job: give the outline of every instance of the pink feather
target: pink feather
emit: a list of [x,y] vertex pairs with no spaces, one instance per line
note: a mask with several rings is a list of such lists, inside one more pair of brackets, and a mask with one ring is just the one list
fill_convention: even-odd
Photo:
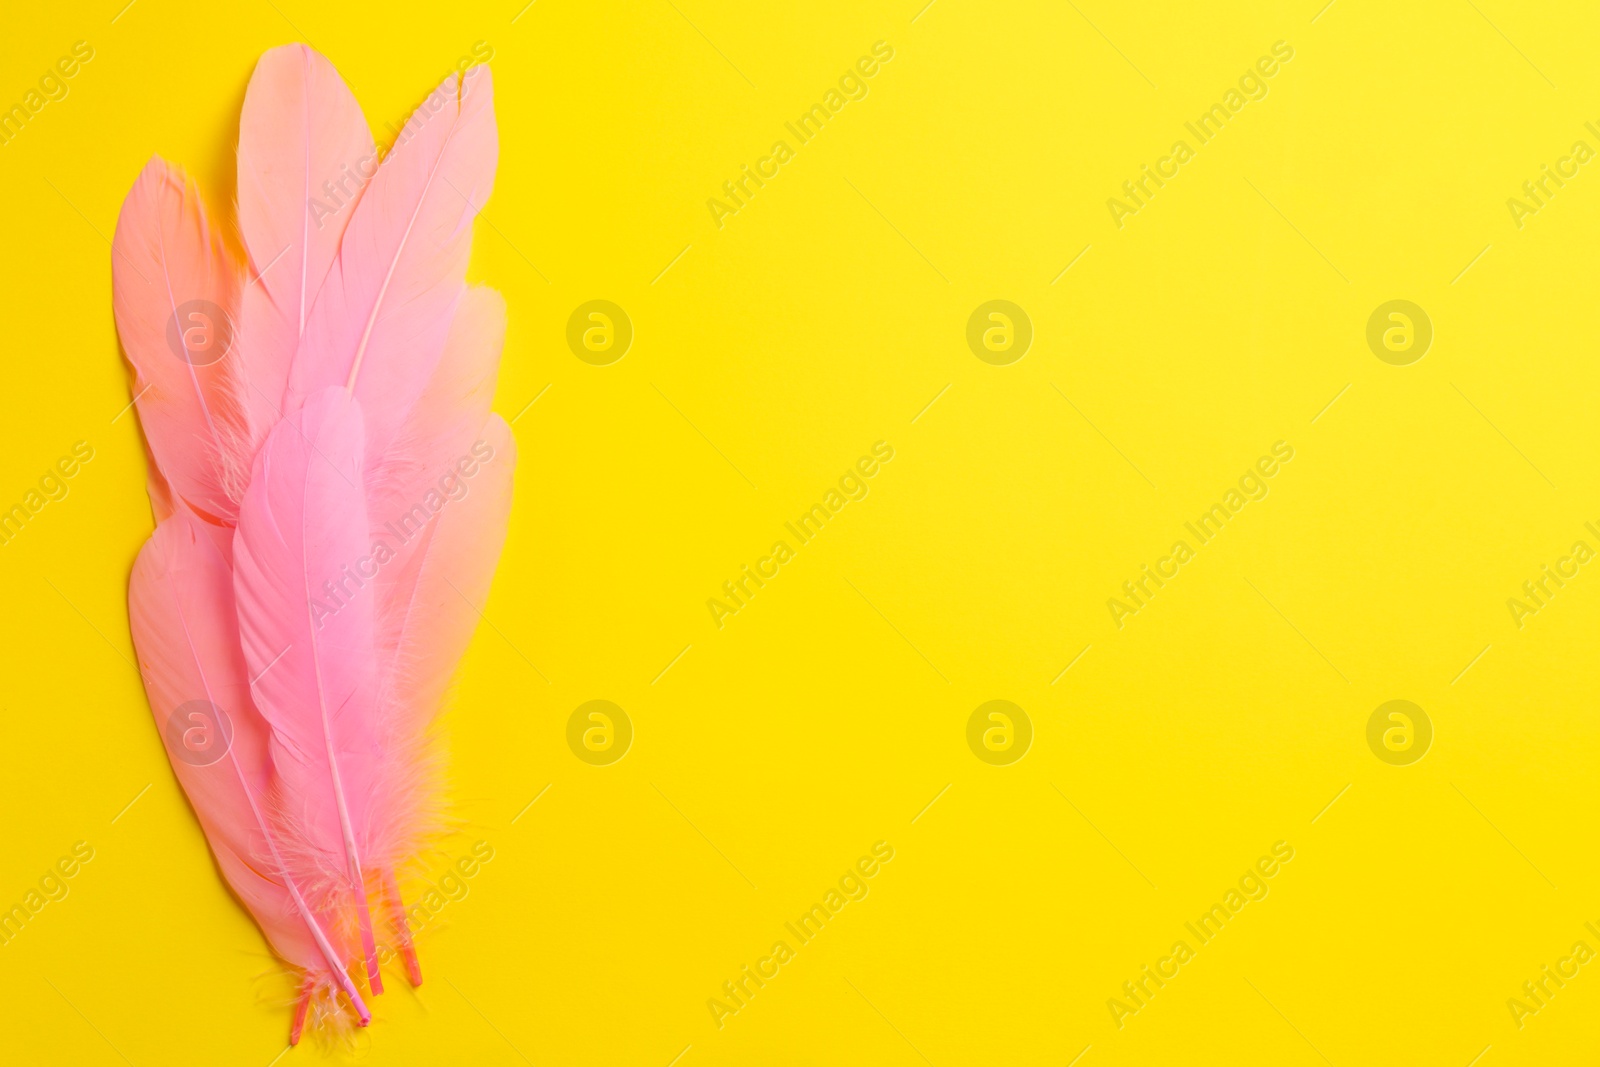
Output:
[[406,729],[413,732],[425,731],[441,705],[455,669],[477,625],[505,535],[510,510],[516,447],[509,426],[497,415],[490,415],[475,437],[473,454],[477,467],[462,498],[445,506],[426,530],[415,557],[412,581],[386,604],[382,619],[384,647],[390,653],[385,699]]
[[[391,661],[397,648],[396,629],[407,610],[418,567],[433,528],[431,502],[445,502],[453,485],[463,485],[469,496],[476,482],[458,469],[463,462],[473,468],[480,462],[470,453],[489,414],[505,329],[505,307],[499,293],[483,287],[470,287],[458,305],[442,355],[424,395],[406,429],[368,479],[374,540],[392,547],[396,558],[380,571],[380,649],[388,653]],[[445,510],[457,510],[452,502]]]
[[[196,813],[227,882],[255,918],[279,956],[301,970],[314,995],[337,988],[345,992],[364,1025],[371,1017],[343,968],[344,953],[337,948],[338,932],[312,907],[305,892],[289,874],[279,830],[267,816],[267,727],[252,703],[233,610],[232,575],[216,530],[182,511],[163,521],[138,555],[129,585],[130,625],[151,707],[167,745],[170,762]],[[187,749],[173,735],[194,741]]]
[[338,383],[353,391],[368,416],[369,456],[382,457],[427,384],[442,350],[463,283],[472,234],[471,222],[491,191],[498,150],[493,110],[491,77],[486,67],[473,67],[462,76],[450,75],[412,115],[356,206],[336,260],[313,307],[290,377],[289,408],[297,405],[317,389]]
[[174,513],[176,506],[172,498],[171,487],[157,465],[147,440],[143,440],[143,450],[146,458],[147,478],[147,494],[151,502],[152,515],[158,526]]
[[[386,884],[392,884],[394,869],[440,827],[435,815],[438,786],[428,754],[429,727],[473,631],[504,536],[516,453],[508,435],[486,433],[505,325],[504,301],[492,289],[469,288],[458,306],[443,353],[425,393],[382,463],[368,472],[373,545],[389,553],[375,575],[382,706],[396,742],[407,753],[388,764],[396,772],[383,784],[388,861],[382,873]],[[402,907],[391,890],[388,910],[389,930],[414,985],[422,980]]]
[[117,327],[125,351],[136,372],[134,390],[140,418],[157,464],[176,496],[207,521],[231,525],[248,470],[249,450],[235,357],[216,348],[229,342],[236,318],[239,285],[236,271],[208,222],[196,191],[179,172],[158,158],[151,158],[123,203],[113,242],[113,301]]
[[274,427],[258,455],[241,508],[235,540],[235,589],[245,661],[256,676],[257,703],[271,730],[279,819],[304,847],[296,871],[320,887],[325,900],[356,921],[374,992],[381,992],[362,858],[371,842],[375,785],[385,753],[380,737],[373,596],[361,596],[348,574],[369,549],[363,474],[364,423],[360,406],[341,386],[316,391],[301,408]]
[[[227,877],[280,956],[302,972],[302,995],[290,1033],[297,1040],[310,1003],[326,1018],[351,1010],[364,1026],[370,1017],[345,969],[362,959],[371,992],[382,993],[378,946],[394,945],[413,984],[422,981],[396,878],[437,828],[430,729],[475,627],[506,533],[516,452],[508,425],[489,412],[506,324],[499,294],[463,283],[473,219],[492,186],[497,150],[490,75],[481,67],[445,81],[412,116],[395,147],[363,188],[344,183],[337,205],[316,196],[372,155],[370,136],[355,101],[324,57],[296,44],[267,52],[252,78],[241,121],[239,215],[251,269],[242,286],[190,187],[166,165],[153,160],[128,197],[118,226],[115,298],[119,330],[138,375],[140,417],[151,453],[150,496],[159,527],[135,568],[129,607],[157,721],[184,700],[206,699],[226,709],[236,729],[224,761],[197,770],[174,750],[174,764]],[[208,366],[165,343],[167,325],[187,300],[207,301],[239,335],[226,358]]]
[[410,758],[391,763],[384,808],[390,815],[387,855],[381,859],[385,884],[390,887],[389,925],[413,986],[422,982],[404,911],[393,890],[394,872],[406,856],[415,855],[438,826],[429,818],[437,786],[424,753],[433,719],[442,707],[449,684],[477,626],[504,539],[511,503],[516,447],[508,425],[497,415],[490,415],[473,444],[472,457],[478,465],[465,496],[445,506],[419,536],[412,570],[382,610],[380,639],[384,658],[382,705],[394,736],[411,749]]
[[241,117],[238,153],[238,217],[251,268],[242,296],[241,355],[245,366],[253,443],[256,447],[280,417],[291,366],[314,300],[336,256],[342,236],[366,181],[377,167],[376,149],[359,106],[330,61],[301,43],[269,49],[259,61],[246,93]]

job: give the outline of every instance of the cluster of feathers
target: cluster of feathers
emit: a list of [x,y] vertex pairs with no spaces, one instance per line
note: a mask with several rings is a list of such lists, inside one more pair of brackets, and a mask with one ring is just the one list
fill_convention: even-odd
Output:
[[[124,201],[113,245],[114,309],[149,456],[149,493],[158,526],[136,559],[129,587],[130,623],[147,695],[173,766],[228,884],[300,982],[290,1041],[310,1022],[367,1025],[372,1015],[356,980],[364,976],[368,996],[382,992],[380,961],[398,957],[411,984],[422,982],[396,879],[440,831],[430,729],[479,616],[506,533],[516,452],[508,425],[490,410],[505,327],[504,303],[495,291],[465,284],[474,217],[490,193],[498,154],[490,72],[483,66],[450,76],[418,108],[381,162],[359,105],[327,59],[302,45],[270,50],[257,65],[243,105],[237,156],[237,242],[224,242],[183,172],[152,158]],[[416,509],[459,464],[469,491],[444,507]],[[427,521],[402,543],[383,532],[407,514]]]

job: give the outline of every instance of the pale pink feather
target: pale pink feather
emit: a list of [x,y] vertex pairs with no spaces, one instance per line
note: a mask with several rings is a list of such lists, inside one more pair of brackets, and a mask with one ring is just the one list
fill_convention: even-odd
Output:
[[403,572],[380,610],[380,657],[382,664],[382,707],[395,758],[385,761],[378,785],[380,823],[375,827],[373,861],[389,891],[388,926],[413,986],[422,984],[421,972],[395,885],[395,872],[441,829],[437,816],[439,784],[430,750],[432,724],[443,705],[449,685],[477,626],[506,534],[517,448],[506,422],[492,414],[475,435],[469,449],[440,479],[465,490],[459,497],[448,497],[408,543]]
[[354,212],[354,205],[378,166],[375,146],[358,103],[329,60],[301,43],[269,49],[259,60],[246,93],[241,116],[238,150],[238,220],[249,259],[249,275],[243,289],[240,334],[253,441],[256,446],[282,415],[282,406],[291,366],[313,302],[337,254],[341,237]]
[[[405,718],[419,728],[436,712],[455,661],[465,651],[465,641],[417,642],[428,618],[440,610],[439,594],[449,594],[442,607],[453,616],[462,599],[440,577],[450,577],[472,605],[481,605],[503,539],[515,452],[485,437],[505,328],[504,300],[492,289],[473,286],[459,304],[445,350],[426,392],[371,488],[373,536],[396,546],[396,558],[382,573],[379,630],[386,702],[408,708]],[[438,531],[441,523],[453,528],[470,514],[468,542],[454,532],[440,541]],[[418,579],[426,565],[432,589],[419,594]],[[472,620],[465,631],[469,637],[478,617],[468,608]]]
[[[348,951],[340,948],[340,933],[319,916],[303,890],[289,874],[279,829],[267,815],[267,728],[252,702],[233,609],[232,576],[217,529],[180,510],[161,523],[134,563],[129,590],[130,625],[150,705],[167,748],[171,765],[200,821],[222,873],[282,959],[303,973],[303,982],[316,993],[337,988],[346,993],[363,1026],[371,1017],[343,967]],[[196,742],[185,751],[174,747],[176,730],[193,731]]]
[[402,723],[415,732],[426,729],[441,707],[449,683],[479,622],[507,530],[517,449],[509,427],[500,416],[491,414],[475,436],[471,455],[473,475],[461,479],[467,488],[463,497],[446,505],[434,519],[418,552],[411,586],[387,605],[381,621],[389,657],[385,698]]
[[[441,706],[446,687],[472,633],[504,536],[515,450],[497,434],[489,441],[484,435],[505,331],[505,303],[494,290],[473,286],[458,305],[443,354],[423,396],[382,463],[367,472],[373,545],[385,550],[373,580],[378,600],[378,650],[383,710],[398,756],[386,762],[378,807],[386,816],[376,835],[375,859],[391,885],[393,871],[421,849],[429,836],[440,830],[437,782],[427,728]],[[413,985],[422,978],[403,912],[391,898],[388,925]]]
[[318,388],[338,384],[351,389],[366,413],[369,453],[375,460],[387,450],[431,376],[444,345],[456,303],[460,299],[472,234],[472,221],[491,192],[498,150],[489,70],[475,66],[459,77],[453,73],[414,112],[357,204],[335,262],[315,302],[291,372],[287,406],[292,408]]
[[235,592],[245,661],[256,675],[256,702],[271,731],[279,816],[304,846],[301,867],[359,927],[372,990],[380,991],[363,863],[374,821],[375,788],[386,754],[381,738],[374,619],[375,597],[349,575],[369,550],[367,508],[363,486],[363,422],[361,406],[340,386],[320,390],[272,430],[257,457],[235,536]]
[[[490,409],[505,329],[504,301],[496,291],[483,287],[468,287],[458,305],[443,352],[423,396],[384,459],[369,470],[368,491],[374,540],[391,548],[396,556],[378,574],[381,606],[407,595],[415,577],[415,558],[427,527],[461,475],[451,473],[462,459],[471,460],[470,449]],[[380,650],[392,649],[394,643],[383,636],[385,619],[395,613],[380,606]]]
[[113,241],[113,305],[122,345],[137,374],[133,384],[140,420],[158,466],[175,495],[205,520],[225,525],[232,523],[248,469],[250,453],[235,352],[217,348],[190,355],[185,336],[221,347],[236,326],[239,284],[235,266],[229,260],[215,231],[209,226],[197,192],[178,170],[152,157],[123,203]]

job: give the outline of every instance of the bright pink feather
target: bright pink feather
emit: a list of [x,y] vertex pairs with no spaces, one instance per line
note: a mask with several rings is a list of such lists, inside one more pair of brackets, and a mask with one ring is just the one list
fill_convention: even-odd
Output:
[[249,273],[242,293],[241,340],[253,441],[256,446],[281,416],[290,369],[314,300],[338,252],[340,240],[365,185],[377,168],[376,148],[359,105],[329,60],[301,43],[269,49],[259,60],[243,101],[238,150],[238,218],[249,260]]
[[490,75],[486,67],[472,67],[462,76],[451,75],[416,109],[356,206],[337,258],[315,302],[290,377],[288,408],[297,405],[318,388],[338,384],[351,389],[367,414],[369,454],[376,459],[387,451],[428,381],[443,348],[456,303],[461,296],[472,233],[471,222],[490,193],[498,152]]
[[363,423],[361,406],[340,386],[313,393],[303,408],[276,425],[257,457],[235,536],[235,592],[245,660],[254,674],[258,708],[271,729],[279,817],[305,848],[296,871],[314,880],[359,926],[374,992],[379,991],[363,862],[374,821],[374,788],[385,756],[379,715],[373,596],[353,570],[369,553],[367,511],[363,482]]
[[253,705],[233,611],[232,576],[216,529],[180,511],[163,521],[138,555],[129,588],[130,624],[149,701],[168,750],[170,762],[195,811],[225,878],[260,926],[279,956],[302,971],[314,989],[343,989],[364,1024],[370,1017],[360,996],[343,969],[348,950],[339,948],[339,932],[318,915],[299,885],[289,875],[279,830],[267,816],[267,727]]
[[206,520],[231,526],[247,474],[250,455],[235,352],[229,347],[237,316],[239,278],[208,221],[196,191],[175,168],[152,157],[124,201],[113,241],[113,305],[122,345],[136,372],[134,388],[140,420],[159,468],[175,494]]

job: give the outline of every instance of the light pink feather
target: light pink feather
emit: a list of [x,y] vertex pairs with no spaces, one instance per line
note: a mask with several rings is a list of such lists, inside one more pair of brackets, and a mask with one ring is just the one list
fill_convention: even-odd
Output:
[[238,152],[238,219],[250,262],[242,299],[240,346],[244,363],[253,442],[257,446],[280,417],[290,370],[313,301],[337,254],[341,238],[365,186],[378,168],[376,148],[358,104],[330,61],[301,43],[269,49],[259,60],[246,93],[241,116]]
[[[392,547],[396,558],[379,572],[380,605],[408,595],[415,578],[415,559],[435,512],[446,502],[454,486],[465,481],[454,469],[463,459],[471,461],[470,449],[490,410],[505,328],[505,303],[496,291],[483,287],[468,287],[459,302],[443,352],[421,400],[384,458],[369,471],[368,490],[374,539]],[[393,642],[382,635],[383,620],[394,613],[380,607],[380,649],[393,649]]]
[[335,262],[313,306],[290,377],[288,408],[297,405],[318,388],[338,384],[351,389],[366,413],[370,457],[381,458],[408,417],[438,361],[462,287],[472,235],[472,221],[491,192],[498,147],[493,108],[491,75],[486,67],[472,67],[462,76],[451,75],[413,113],[355,208]]
[[141,551],[134,565],[129,592],[130,625],[151,708],[168,749],[170,762],[195,811],[226,880],[265,933],[275,952],[303,974],[303,982],[316,996],[336,988],[346,993],[363,1026],[371,1017],[343,966],[349,950],[340,948],[338,930],[329,927],[288,872],[279,830],[267,816],[267,727],[253,705],[233,611],[232,576],[215,528],[180,510],[163,521]]
[[[437,709],[455,662],[466,646],[453,640],[422,648],[416,642],[426,620],[442,609],[452,615],[463,600],[440,577],[449,577],[473,605],[481,606],[494,565],[504,536],[515,447],[501,447],[502,436],[485,437],[505,328],[504,300],[493,290],[473,286],[459,304],[445,350],[422,401],[370,487],[374,539],[385,539],[396,547],[396,560],[382,572],[379,642],[388,703],[408,707],[406,718],[412,729],[424,728]],[[432,588],[419,594],[418,579],[426,566]],[[468,542],[455,527],[465,520],[469,525]],[[469,609],[468,637],[478,617]],[[440,540],[441,524],[453,531]]]
[[468,487],[464,496],[440,510],[418,552],[411,587],[387,605],[382,622],[386,647],[390,654],[385,699],[411,731],[425,730],[440,709],[451,678],[477,626],[507,530],[517,449],[509,427],[501,417],[491,414],[475,436],[470,477],[460,479]]
[[363,479],[363,420],[360,405],[340,386],[320,390],[272,430],[257,457],[235,536],[235,592],[245,661],[256,676],[256,702],[271,731],[278,817],[304,847],[292,870],[316,883],[332,906],[350,916],[359,931],[372,991],[381,993],[363,864],[374,821],[375,788],[386,754],[381,740],[373,597],[350,572],[370,549]]
[[495,291],[473,286],[459,303],[442,356],[423,396],[383,462],[367,474],[373,544],[385,550],[373,580],[378,605],[378,651],[384,713],[398,756],[385,764],[390,773],[379,787],[384,820],[374,861],[383,866],[390,934],[413,984],[421,983],[421,972],[393,882],[394,871],[440,829],[434,761],[430,758],[429,727],[441,705],[448,682],[478,619],[474,605],[481,604],[504,537],[514,451],[497,434],[492,442],[484,436],[505,329],[505,303]]
[[122,345],[137,374],[133,384],[140,420],[157,464],[174,494],[205,520],[231,526],[248,471],[249,450],[236,353],[216,347],[226,345],[236,324],[239,284],[235,266],[228,260],[219,238],[208,223],[196,190],[176,169],[152,157],[123,203],[113,242],[113,305]]

